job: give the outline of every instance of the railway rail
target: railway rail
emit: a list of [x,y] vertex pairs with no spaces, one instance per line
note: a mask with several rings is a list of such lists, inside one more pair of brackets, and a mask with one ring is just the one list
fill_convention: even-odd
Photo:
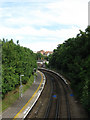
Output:
[[[41,95],[38,101],[37,102],[37,103],[32,110],[30,114],[28,114],[27,118],[41,118],[45,119],[52,118],[55,120],[59,118],[60,119],[66,118],[65,119],[67,120],[71,120],[73,118],[87,118],[87,115],[83,113],[81,109],[81,112],[75,101],[70,95],[72,92],[67,82],[63,77],[56,73],[45,69],[38,69],[45,74],[46,78],[46,84],[44,90]],[[37,116],[35,113],[36,113],[35,109],[39,109],[38,110]],[[42,103],[42,105],[39,104]]]
[[52,83],[52,87],[50,88],[52,88],[49,102],[48,103],[48,104],[44,118],[58,118],[59,104],[59,97],[57,93],[57,86],[55,81],[54,78],[51,79]]
[[[54,106],[55,111],[53,111],[53,114],[55,114],[55,116],[53,116],[53,118],[57,119],[58,118],[62,118],[60,117],[64,118],[64,117],[68,119],[66,120],[70,120],[71,118],[70,107],[68,98],[67,94],[67,90],[68,88],[66,83],[58,76],[54,73],[43,70],[41,71],[45,73],[46,71],[48,75],[49,73],[51,75],[53,87],[52,86],[53,90],[53,93],[55,92],[57,94],[53,94],[52,93],[52,97],[50,99],[49,104],[49,108],[47,108],[47,112],[48,111],[46,115],[46,118],[49,118],[49,113],[50,115],[52,112],[52,106],[54,105],[51,106],[53,98],[53,95],[56,97],[57,97],[56,100],[56,109],[55,107],[55,103]],[[61,112],[62,107],[61,109],[61,107],[63,103],[64,105],[64,110],[66,110]],[[62,97],[61,93],[62,94],[64,95],[63,99]],[[64,114],[62,117],[62,112],[64,112]],[[64,98],[64,102],[62,101]],[[50,118],[52,118],[52,117],[51,115]],[[51,112],[50,110],[51,107]],[[65,114],[66,112],[66,116]]]

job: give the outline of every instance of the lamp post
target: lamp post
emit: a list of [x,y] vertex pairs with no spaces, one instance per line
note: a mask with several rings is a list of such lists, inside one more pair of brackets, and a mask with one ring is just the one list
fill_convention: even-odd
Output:
[[25,75],[20,75],[20,97],[22,97],[22,89],[23,85],[22,84],[21,77]]
[[35,84],[36,77],[34,74],[34,82]]
[[[36,76],[35,75],[34,73],[34,83],[35,83]],[[33,71],[35,73],[36,72],[36,68],[34,68]]]

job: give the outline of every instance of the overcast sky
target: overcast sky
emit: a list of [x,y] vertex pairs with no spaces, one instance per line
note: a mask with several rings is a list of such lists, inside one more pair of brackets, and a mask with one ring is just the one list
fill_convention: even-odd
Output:
[[74,37],[79,33],[79,29],[82,29],[80,30],[84,31],[88,25],[88,4],[89,0],[2,0],[4,1],[0,3],[0,38],[10,39],[12,38],[14,40],[15,44],[18,39],[20,44],[20,45],[26,47],[30,48],[31,50],[36,51],[43,49],[44,50],[49,50],[51,51],[57,47],[57,45],[62,43],[69,38]]

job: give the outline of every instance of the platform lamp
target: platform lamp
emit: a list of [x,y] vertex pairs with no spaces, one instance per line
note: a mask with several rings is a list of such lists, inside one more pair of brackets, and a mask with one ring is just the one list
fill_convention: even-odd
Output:
[[[36,71],[36,68],[34,68],[33,71],[34,74]],[[35,82],[35,78],[36,80],[35,74],[34,76],[34,84]]]
[[20,97],[22,97],[22,86],[23,88],[21,77],[25,75],[20,75]]

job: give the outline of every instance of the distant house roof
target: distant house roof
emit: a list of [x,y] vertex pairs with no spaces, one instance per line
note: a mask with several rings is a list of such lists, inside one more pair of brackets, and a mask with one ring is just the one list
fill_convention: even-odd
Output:
[[39,53],[44,54],[46,52],[43,50],[41,50],[36,53]]
[[43,55],[47,55],[47,56],[53,53],[52,51],[46,51],[46,52],[43,50],[41,50],[36,53],[41,53]]
[[47,51],[46,50],[45,55],[47,55],[47,56],[53,53],[52,51]]

